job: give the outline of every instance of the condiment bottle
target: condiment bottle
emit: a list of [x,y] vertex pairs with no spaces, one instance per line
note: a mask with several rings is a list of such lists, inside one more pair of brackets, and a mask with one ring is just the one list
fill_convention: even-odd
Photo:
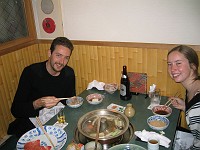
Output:
[[130,103],[128,103],[124,111],[124,114],[129,118],[133,117],[135,114],[135,109],[134,109],[132,104]]
[[130,82],[127,74],[127,70],[126,66],[123,66],[123,70],[121,78],[120,93],[120,99],[123,100],[130,100],[132,96],[130,92]]

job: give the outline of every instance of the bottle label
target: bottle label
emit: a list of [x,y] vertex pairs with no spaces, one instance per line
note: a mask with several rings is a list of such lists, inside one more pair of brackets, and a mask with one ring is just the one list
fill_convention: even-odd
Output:
[[126,79],[128,77],[126,75],[122,75],[122,78]]
[[123,84],[121,84],[120,87],[120,95],[125,96],[126,96],[126,86]]

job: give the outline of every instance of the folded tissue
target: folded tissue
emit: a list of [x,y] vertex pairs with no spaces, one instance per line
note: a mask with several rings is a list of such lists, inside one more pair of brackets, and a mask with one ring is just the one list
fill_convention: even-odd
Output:
[[155,137],[159,139],[160,141],[160,145],[165,147],[168,148],[169,148],[170,145],[169,145],[171,141],[171,140],[164,136],[155,132],[151,132],[144,130],[142,131],[135,131],[135,135],[137,136],[143,141],[147,142],[150,137]]
[[87,90],[92,89],[94,87],[98,89],[99,90],[104,90],[104,87],[105,83],[103,82],[99,82],[95,80],[94,80],[88,84]]
[[156,88],[156,85],[154,83],[151,87],[150,85],[150,89],[149,92],[154,92]]
[[151,99],[152,95],[156,88],[156,85],[154,83],[151,87],[150,85],[149,96]]

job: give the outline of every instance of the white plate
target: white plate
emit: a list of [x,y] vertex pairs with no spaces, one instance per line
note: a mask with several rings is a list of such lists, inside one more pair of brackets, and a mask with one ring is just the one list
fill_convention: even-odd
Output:
[[115,112],[119,112],[124,113],[125,107],[112,103],[106,108],[108,109]]
[[[27,132],[23,135],[21,137],[18,141],[16,146],[17,150],[22,150],[24,149],[24,145],[28,142],[38,140],[39,138],[40,142],[40,145],[43,146],[51,146],[52,148],[50,149],[54,149],[53,148],[41,129],[39,128],[35,128]],[[61,128],[56,127],[52,126],[44,126],[44,128],[49,135],[52,141],[55,146],[56,150],[60,150],[63,147],[67,140],[67,135],[65,131]]]

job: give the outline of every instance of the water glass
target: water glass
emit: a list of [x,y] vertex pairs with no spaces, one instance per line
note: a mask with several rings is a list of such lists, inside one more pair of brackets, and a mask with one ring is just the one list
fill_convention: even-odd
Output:
[[160,91],[161,90],[157,89],[152,93],[151,97],[150,101],[151,99],[151,104],[150,104],[152,108],[155,106],[160,105],[161,98]]

